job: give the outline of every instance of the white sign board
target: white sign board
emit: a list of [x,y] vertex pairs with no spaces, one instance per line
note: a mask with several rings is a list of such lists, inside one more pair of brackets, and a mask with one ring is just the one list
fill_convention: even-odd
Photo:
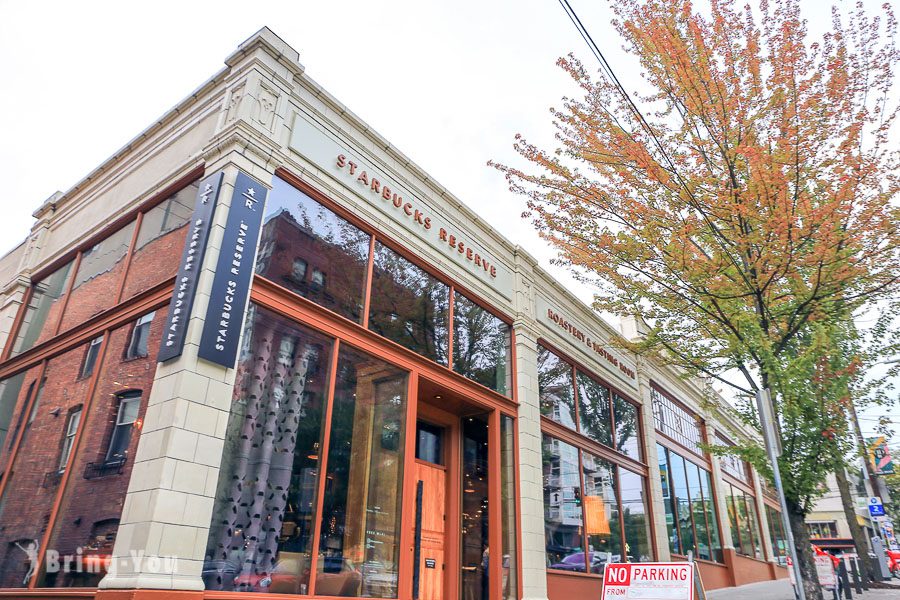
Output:
[[816,555],[815,558],[815,563],[819,585],[826,587],[832,587],[836,586],[836,580],[833,563],[830,556]]
[[693,563],[611,563],[605,567],[601,600],[693,600]]

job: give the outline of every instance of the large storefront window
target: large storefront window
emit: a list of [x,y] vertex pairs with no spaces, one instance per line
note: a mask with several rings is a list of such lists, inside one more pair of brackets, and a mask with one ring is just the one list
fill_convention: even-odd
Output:
[[769,532],[773,550],[774,557],[777,563],[781,565],[786,565],[787,549],[786,538],[781,518],[781,512],[765,504],[766,514],[769,526]]
[[548,568],[569,571],[586,571],[586,562],[584,551],[584,522],[580,479],[579,452],[575,447],[545,435],[543,439],[543,468],[545,533]]
[[732,532],[732,542],[736,552],[743,555],[761,559],[763,558],[758,516],[756,509],[755,497],[734,485],[726,482],[724,486],[726,493],[726,500]]
[[268,200],[256,265],[257,274],[344,317],[348,318],[438,364],[451,367],[455,372],[506,396],[511,396],[511,326],[455,288],[390,248],[375,236],[356,225],[286,181],[276,176]]
[[266,205],[266,213],[259,246],[256,269],[258,274],[349,319],[361,323],[371,236],[358,228],[282,179],[275,177]]
[[511,395],[510,369],[511,329],[509,325],[456,291],[454,295],[453,352],[453,370],[460,374],[504,395]]
[[542,346],[538,346],[538,367],[540,406],[541,414],[572,429],[576,429],[574,398],[572,382],[572,366],[557,355]]
[[651,404],[656,429],[678,443],[699,455],[703,455],[700,446],[702,439],[702,434],[697,419],[665,393],[654,387],[651,387]]
[[623,524],[625,535],[625,554],[628,562],[648,562],[653,560],[651,541],[653,535],[648,511],[650,505],[648,500],[644,478],[623,468],[619,468],[619,482]]
[[589,438],[636,460],[641,460],[640,439],[640,424],[638,407],[604,383],[578,368],[574,369],[570,363],[542,345],[538,345],[538,368],[541,414]]
[[401,494],[407,382],[407,373],[370,356],[342,346],[339,354],[334,395],[315,590],[317,595],[392,598],[397,597],[398,581]]
[[225,442],[203,573],[206,589],[286,593],[306,593],[309,585],[311,548],[314,526],[322,431],[333,340],[260,309],[252,309],[247,319],[249,340],[238,363],[235,389]]
[[612,446],[612,436],[610,406],[610,394],[607,388],[583,373],[577,372],[577,383],[580,430],[583,434],[607,446]]
[[[335,341],[327,337],[254,307],[249,320],[249,339],[240,361],[204,569],[206,589],[302,594],[312,591],[311,572],[315,572],[315,594],[323,596],[355,596],[389,598],[397,597],[402,473],[408,373],[343,344],[338,352],[336,374],[329,373]],[[328,402],[331,406],[331,424],[326,436],[324,428]],[[319,479],[322,460],[327,460],[324,485]],[[320,486],[323,492],[321,516],[316,514]],[[327,397],[331,377],[335,380],[332,400]],[[311,547],[317,527],[319,531],[319,547]]]
[[709,472],[661,445],[657,445],[659,467],[670,550],[673,554],[686,555],[689,550],[698,558],[722,563],[723,558],[718,526],[716,519]]
[[450,287],[381,243],[376,241],[372,279],[369,319],[369,329],[442,365],[448,365],[449,333],[448,329],[450,293]]
[[609,558],[616,562],[645,562],[653,560],[644,478],[608,461],[548,435],[543,434],[543,471],[546,551],[549,570],[601,574]]
[[589,564],[592,573],[601,573],[607,555],[611,553],[614,563],[622,560],[621,528],[615,482],[615,468],[611,463],[583,451],[582,455],[584,491],[583,501],[586,533],[588,542]]
[[502,585],[502,597],[506,600],[516,600],[518,596],[518,573],[517,540],[518,530],[516,518],[516,502],[517,494],[515,473],[516,453],[515,423],[513,418],[506,415],[501,415],[500,420],[501,429],[500,434],[500,462],[501,470],[500,477],[503,561],[501,565]]

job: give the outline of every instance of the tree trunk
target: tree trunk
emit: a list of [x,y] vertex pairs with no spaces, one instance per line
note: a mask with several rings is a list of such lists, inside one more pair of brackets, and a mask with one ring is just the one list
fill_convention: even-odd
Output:
[[806,514],[801,508],[788,499],[787,504],[791,528],[797,553],[798,562],[802,581],[798,583],[803,586],[807,600],[823,600],[823,595],[816,574],[814,554],[805,522]]
[[861,576],[865,585],[870,581],[876,581],[880,580],[874,563],[869,556],[865,535],[858,522],[849,482],[844,469],[839,466],[836,470],[835,475],[845,515],[858,556],[861,567]]

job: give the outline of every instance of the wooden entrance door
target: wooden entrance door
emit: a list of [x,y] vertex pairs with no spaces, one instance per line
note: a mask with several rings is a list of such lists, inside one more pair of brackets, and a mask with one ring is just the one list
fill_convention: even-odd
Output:
[[418,600],[443,600],[445,583],[445,562],[447,473],[445,467],[417,461],[416,466],[416,481],[421,487],[421,506],[420,510],[421,520],[419,530],[419,547]]

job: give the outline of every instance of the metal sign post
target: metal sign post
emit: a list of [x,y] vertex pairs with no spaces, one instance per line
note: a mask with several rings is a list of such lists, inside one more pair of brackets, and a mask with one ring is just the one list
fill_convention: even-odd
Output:
[[778,463],[778,458],[780,454],[780,446],[778,437],[775,432],[774,421],[774,414],[768,389],[758,390],[756,396],[759,418],[769,460],[773,470],[773,476],[781,510],[782,523],[788,548],[789,555],[792,559],[792,567],[794,574],[794,578],[797,583],[795,590],[798,600],[806,600],[795,543],[792,531]]

